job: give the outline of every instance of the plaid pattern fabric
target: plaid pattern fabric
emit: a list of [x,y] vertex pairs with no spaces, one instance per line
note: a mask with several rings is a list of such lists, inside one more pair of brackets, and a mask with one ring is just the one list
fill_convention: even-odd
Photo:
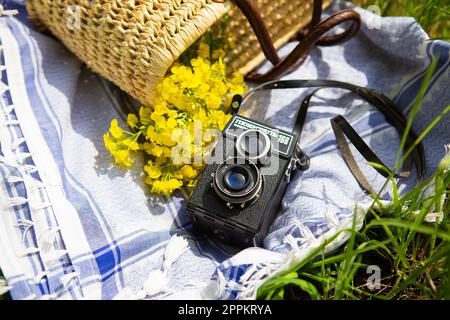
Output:
[[[321,243],[352,224],[355,212],[363,216],[364,210],[354,210],[357,203],[361,209],[371,200],[364,196],[340,157],[328,121],[335,114],[344,114],[387,163],[392,163],[398,144],[396,133],[375,110],[337,90],[327,90],[314,101],[305,129],[302,147],[311,157],[311,169],[293,180],[284,198],[281,211],[265,241],[265,248],[251,248],[240,251],[194,231],[190,217],[183,208],[184,198],[181,192],[169,198],[150,195],[142,183],[141,158],[135,168],[128,172],[116,167],[103,147],[102,136],[113,118],[124,119],[112,87],[87,69],[57,41],[34,30],[27,21],[22,1],[0,1],[6,9],[19,8],[20,16],[0,18],[0,250],[0,267],[6,278],[14,299],[112,299],[127,290],[138,293],[151,271],[161,268],[165,246],[175,233],[188,239],[189,247],[170,268],[167,287],[161,292],[148,298],[254,298],[256,288],[269,276],[299,261]],[[413,127],[420,133],[450,101],[449,82],[449,43],[427,40],[427,36],[413,20],[408,18],[382,18],[380,28],[374,29],[376,17],[360,9],[365,25],[357,38],[340,47],[316,49],[305,65],[286,78],[324,78],[348,81],[376,89],[391,95],[406,114],[413,103],[426,71],[433,58],[438,57],[439,61],[421,111]],[[308,90],[293,90],[285,93],[275,101],[269,97],[267,110],[251,110],[250,115],[285,129],[292,127],[296,108]],[[448,116],[425,140],[428,176],[434,171],[444,154],[444,145],[450,141]],[[383,178],[367,169],[371,182],[381,185]],[[331,251],[346,240],[343,233],[327,248]],[[402,183],[404,189],[410,187],[414,182],[414,177]],[[280,51],[289,53],[291,43]]]

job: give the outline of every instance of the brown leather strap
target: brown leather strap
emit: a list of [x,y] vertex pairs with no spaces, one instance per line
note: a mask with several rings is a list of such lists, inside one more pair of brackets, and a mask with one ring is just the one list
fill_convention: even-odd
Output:
[[[297,36],[298,40],[301,41],[309,34],[311,30],[321,22],[322,11],[323,5],[323,0],[315,0],[313,3],[313,12],[311,21],[309,25],[304,29],[299,32]],[[331,46],[345,41],[351,38],[355,34],[352,34],[352,28],[350,28],[345,31],[339,34],[331,36],[323,36],[317,41],[316,45],[325,46]]]
[[[322,10],[322,0],[314,0],[312,21],[302,37],[303,38],[294,50],[283,60],[279,57],[267,28],[258,10],[252,0],[234,0],[236,4],[246,17],[255,32],[262,49],[266,57],[274,66],[270,71],[264,74],[260,74],[253,72],[247,75],[247,80],[258,82],[267,82],[279,78],[294,69],[299,67],[305,60],[310,52],[316,44],[324,46],[337,44],[348,40],[356,34],[360,27],[361,21],[360,15],[353,10],[349,9],[343,10],[336,13],[321,22],[320,21]],[[340,34],[331,36],[325,36],[326,33],[341,24],[348,21],[352,21],[351,26],[344,32]]]
[[272,64],[276,65],[282,61],[278,55],[278,54],[266,25],[263,20],[257,8],[254,4],[252,0],[235,0],[235,2],[249,22],[257,37],[265,56]]
[[303,40],[311,30],[321,22],[323,4],[323,0],[315,0],[317,1],[313,1],[313,6],[312,17],[310,22],[305,28],[298,32],[297,37],[299,41]]

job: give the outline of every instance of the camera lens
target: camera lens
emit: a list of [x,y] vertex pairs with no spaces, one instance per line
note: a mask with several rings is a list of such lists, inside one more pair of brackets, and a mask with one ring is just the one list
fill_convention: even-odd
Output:
[[247,168],[243,167],[236,166],[229,169],[229,171],[225,174],[224,179],[226,185],[229,189],[237,191],[240,191],[246,188],[250,182],[249,173],[247,170]]
[[232,158],[219,165],[214,175],[213,187],[218,196],[230,204],[244,204],[255,200],[260,194],[262,187],[262,176],[257,166],[252,162],[247,159],[241,158]]
[[259,130],[253,129],[244,132],[237,138],[236,145],[236,149],[239,155],[251,160],[256,161],[261,159],[267,156],[270,150],[271,146],[270,139],[267,134]]

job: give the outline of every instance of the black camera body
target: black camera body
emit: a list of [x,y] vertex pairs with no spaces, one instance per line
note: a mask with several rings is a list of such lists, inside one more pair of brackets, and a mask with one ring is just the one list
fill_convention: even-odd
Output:
[[297,141],[297,135],[239,115],[235,115],[228,123],[214,149],[213,155],[209,161],[202,175],[187,204],[187,211],[193,216],[194,224],[200,231],[214,236],[224,241],[240,247],[261,246],[278,211],[287,186],[299,163]]

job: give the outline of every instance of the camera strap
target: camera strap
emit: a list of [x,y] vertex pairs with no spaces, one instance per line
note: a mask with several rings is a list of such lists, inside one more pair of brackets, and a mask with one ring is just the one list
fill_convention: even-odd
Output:
[[[347,138],[367,161],[377,164],[383,168],[376,166],[374,168],[382,175],[387,178],[391,175],[396,178],[407,178],[411,173],[413,164],[415,164],[419,181],[423,179],[425,170],[425,154],[423,144],[420,142],[416,144],[418,137],[412,130],[409,130],[406,138],[405,145],[406,150],[413,149],[403,163],[399,173],[394,173],[389,169],[385,170],[384,168],[388,168],[365,142],[362,138],[343,116],[339,115],[330,120],[331,125],[339,148],[346,164],[362,189],[369,194],[376,194],[375,190],[366,178],[354,157],[347,141]],[[384,115],[388,123],[395,127],[400,136],[403,136],[407,126],[407,120],[403,114],[399,112],[394,102],[385,95],[374,90],[343,82],[331,80],[280,80],[266,83],[250,91],[245,97],[237,96],[233,97],[232,106],[233,112],[237,113],[239,109],[254,92],[264,90],[285,89],[306,88],[313,87],[317,88],[303,100],[300,106],[293,131],[300,139],[306,119],[307,113],[312,97],[320,90],[326,88],[339,88],[347,90],[367,101],[375,107]],[[298,152],[302,156],[304,154],[298,145]],[[306,159],[306,163],[310,160]]]

